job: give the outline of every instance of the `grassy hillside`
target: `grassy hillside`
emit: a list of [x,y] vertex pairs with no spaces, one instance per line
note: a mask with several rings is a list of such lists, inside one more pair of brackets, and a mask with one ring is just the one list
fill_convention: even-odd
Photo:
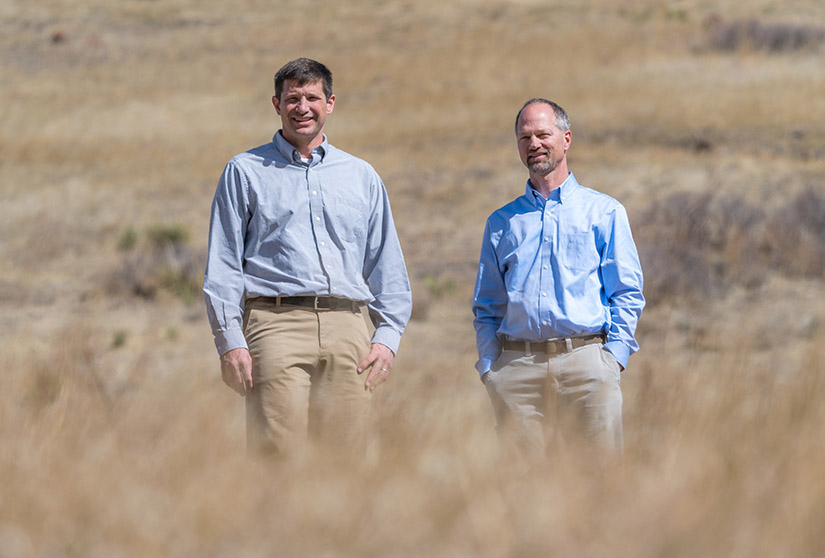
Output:
[[[816,1],[608,1],[301,2],[154,0],[4,1],[0,8],[0,320],[0,365],[6,372],[0,402],[0,556],[820,556],[825,550],[825,433],[825,321],[825,5]],[[357,464],[318,451],[275,468],[244,459],[243,401],[223,385],[200,295],[209,207],[217,179],[229,157],[269,140],[279,123],[270,103],[273,71],[297,55],[321,59],[334,71],[337,102],[327,130],[332,143],[373,163],[387,185],[414,288],[415,310],[390,382],[376,394],[374,446]],[[638,332],[641,348],[624,374],[626,457],[622,467],[597,476],[583,469],[574,449],[531,475],[518,474],[496,450],[491,409],[476,374],[470,298],[484,220],[491,211],[523,192],[526,176],[514,148],[513,120],[524,99],[550,97],[569,110],[573,127],[571,166],[580,182],[619,198],[628,209],[646,272],[648,306]]]

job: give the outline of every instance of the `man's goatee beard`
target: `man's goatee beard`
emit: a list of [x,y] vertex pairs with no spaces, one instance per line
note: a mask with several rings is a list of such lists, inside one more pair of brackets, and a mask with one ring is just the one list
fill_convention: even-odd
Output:
[[550,173],[555,167],[554,163],[547,161],[549,162],[538,163],[534,163],[529,166],[529,170],[533,173],[539,175],[544,175]]

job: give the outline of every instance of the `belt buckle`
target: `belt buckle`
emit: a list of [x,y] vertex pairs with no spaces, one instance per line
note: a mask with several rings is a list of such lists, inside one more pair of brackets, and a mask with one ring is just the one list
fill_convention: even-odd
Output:
[[319,298],[318,296],[314,296],[313,299],[313,309],[317,311],[319,308]]
[[562,352],[560,343],[564,338],[549,338],[544,341],[544,345],[545,353],[548,357],[556,355]]
[[573,349],[573,343],[571,338],[558,337],[544,340],[545,353],[549,356],[565,353],[570,353]]

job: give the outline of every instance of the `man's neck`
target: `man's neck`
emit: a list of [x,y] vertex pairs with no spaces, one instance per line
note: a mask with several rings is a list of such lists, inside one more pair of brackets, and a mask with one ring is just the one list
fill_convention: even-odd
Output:
[[545,198],[549,198],[551,192],[563,184],[567,178],[569,174],[566,163],[559,166],[551,172],[544,175],[538,175],[530,172],[530,182],[532,187]]
[[307,141],[304,141],[300,138],[287,137],[282,130],[282,134],[285,140],[296,149],[303,158],[310,158],[313,150],[322,144],[324,140],[324,134],[322,133],[314,137]]

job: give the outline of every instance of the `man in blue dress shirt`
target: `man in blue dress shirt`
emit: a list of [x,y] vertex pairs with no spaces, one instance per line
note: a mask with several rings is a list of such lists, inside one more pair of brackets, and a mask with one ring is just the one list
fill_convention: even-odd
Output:
[[[220,359],[223,381],[246,399],[248,448],[254,453],[286,455],[303,446],[308,433],[341,447],[362,448],[369,428],[370,394],[388,377],[412,304],[409,282],[386,191],[380,178],[369,164],[330,145],[324,133],[325,120],[333,111],[332,73],[318,61],[302,58],[287,63],[276,74],[273,104],[282,124],[272,141],[234,157],[224,168],[212,204],[208,256],[203,287],[208,315]],[[371,337],[360,309],[366,305],[375,329]]]
[[567,114],[559,105],[545,99],[530,99],[519,112],[515,128],[519,155],[529,174],[525,194],[494,212],[486,222],[473,301],[478,357],[476,367],[492,401],[500,433],[528,460],[545,457],[548,441],[563,443],[577,440],[611,453],[622,449],[622,397],[619,380],[631,354],[639,348],[633,335],[644,304],[642,271],[624,207],[613,198],[580,185],[569,170],[566,155],[573,139]]

